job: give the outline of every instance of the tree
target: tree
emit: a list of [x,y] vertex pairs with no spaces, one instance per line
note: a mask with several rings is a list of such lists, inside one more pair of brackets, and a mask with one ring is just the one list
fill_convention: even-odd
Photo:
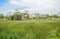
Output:
[[55,18],[58,18],[58,15],[54,15]]
[[2,14],[0,14],[0,18],[4,18],[4,15]]
[[16,12],[11,16],[11,20],[21,20],[22,18],[22,14],[21,13],[17,11],[18,12]]
[[25,11],[24,16],[24,18],[28,19],[29,17],[28,11]]

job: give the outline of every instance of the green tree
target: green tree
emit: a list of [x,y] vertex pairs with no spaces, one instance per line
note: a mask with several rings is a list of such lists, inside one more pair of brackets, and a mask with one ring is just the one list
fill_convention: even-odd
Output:
[[21,20],[22,18],[22,14],[21,13],[17,11],[17,12],[14,13],[11,17],[12,20]]
[[2,14],[0,14],[0,18],[4,18],[4,15]]
[[24,16],[24,18],[29,19],[29,16],[28,11],[25,11]]

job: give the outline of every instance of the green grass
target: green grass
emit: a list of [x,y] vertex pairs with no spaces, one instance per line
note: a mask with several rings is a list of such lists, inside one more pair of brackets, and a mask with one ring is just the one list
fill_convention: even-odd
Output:
[[0,39],[60,39],[60,20],[58,19],[49,20],[47,19],[48,20],[44,19],[42,20],[33,20],[19,21],[13,21],[9,20],[11,21],[7,20],[0,20]]

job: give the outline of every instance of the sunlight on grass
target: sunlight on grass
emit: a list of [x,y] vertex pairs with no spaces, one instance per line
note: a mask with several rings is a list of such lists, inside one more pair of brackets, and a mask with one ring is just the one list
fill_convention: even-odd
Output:
[[60,28],[60,21],[56,20],[34,20],[32,21],[33,20],[27,21],[29,20],[25,21],[10,21],[6,20],[8,21],[4,20],[2,21],[1,19],[0,21],[0,39],[60,39],[60,30],[59,32]]

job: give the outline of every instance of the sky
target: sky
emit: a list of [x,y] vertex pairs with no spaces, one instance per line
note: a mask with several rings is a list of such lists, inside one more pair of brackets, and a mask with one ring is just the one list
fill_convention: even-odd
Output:
[[17,8],[20,12],[24,12],[26,10],[30,12],[28,13],[34,13],[47,14],[58,14],[60,11],[60,0],[0,0],[0,13],[7,14],[8,12],[12,12],[13,13]]

